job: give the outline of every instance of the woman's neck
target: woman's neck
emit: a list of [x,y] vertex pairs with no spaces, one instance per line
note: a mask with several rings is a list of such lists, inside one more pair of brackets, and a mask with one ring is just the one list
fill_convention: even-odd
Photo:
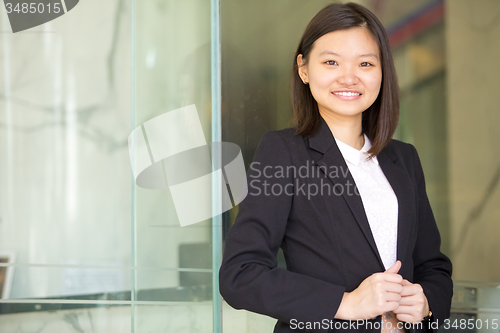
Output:
[[320,112],[320,114],[323,118],[329,127],[332,133],[335,138],[360,151],[364,145],[364,137],[362,133],[362,115],[350,117],[341,118],[335,117],[325,113]]

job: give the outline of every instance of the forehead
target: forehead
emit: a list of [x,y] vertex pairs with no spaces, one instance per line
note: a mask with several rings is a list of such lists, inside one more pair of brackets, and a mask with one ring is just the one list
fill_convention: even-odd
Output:
[[317,56],[329,55],[333,54],[340,57],[356,57],[372,55],[376,58],[379,58],[379,49],[377,44],[370,32],[366,28],[353,28],[346,30],[339,30],[327,33],[316,40],[313,45],[311,53]]

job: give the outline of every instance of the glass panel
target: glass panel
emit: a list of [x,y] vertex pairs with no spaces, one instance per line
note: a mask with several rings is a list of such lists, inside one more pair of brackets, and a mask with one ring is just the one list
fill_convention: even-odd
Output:
[[130,319],[131,315],[131,307],[126,305],[118,305],[114,306],[100,305],[98,307],[87,304],[82,305],[66,304],[29,304],[16,303],[12,304],[0,304],[0,326],[2,333],[56,332],[60,333],[83,332],[108,333],[109,332],[121,332],[125,333],[132,332]]
[[[212,22],[210,1],[129,1],[119,0],[103,3],[91,0],[67,8],[72,14],[19,33],[11,33],[8,16],[2,10],[0,56],[3,71],[0,86],[0,170],[0,211],[0,332],[22,332],[43,329],[60,332],[76,329],[80,331],[131,332],[154,331],[181,332],[184,325],[198,332],[212,332],[212,216],[183,227],[171,189],[155,189],[131,183],[131,153],[136,151],[136,141],[129,142],[129,134],[138,127],[142,136],[144,128],[146,156],[156,158],[155,142],[147,122],[170,111],[191,105],[195,107],[196,121],[190,120],[185,127],[174,127],[180,134],[191,133],[199,125],[198,135],[209,144],[212,140],[211,32]],[[187,146],[182,136],[168,141],[156,141],[157,149],[173,149]],[[189,213],[201,208],[201,202],[189,202]],[[185,167],[179,162],[169,166],[179,169]],[[165,168],[160,177],[168,174]]]
[[[171,301],[190,302],[207,301],[212,299],[212,288],[211,283],[212,269],[196,269],[191,268],[187,269],[172,270],[144,269],[139,269],[136,275],[137,279],[136,300],[141,301]],[[205,252],[203,256],[210,255],[210,252]],[[191,257],[195,255],[190,253]],[[166,285],[170,282],[170,286]]]
[[200,303],[191,303],[180,305],[139,305],[135,307],[135,321],[134,332],[181,332],[212,333],[212,301]]
[[[134,188],[134,228],[133,265],[138,267],[133,278],[134,302],[166,301],[179,303],[171,306],[158,305],[133,305],[134,332],[212,332],[212,221],[210,216],[195,221],[187,222],[186,216],[197,213],[206,206],[195,190],[183,202],[174,185],[182,186],[198,177],[210,175],[211,167],[210,154],[202,154],[209,152],[212,139],[211,30],[211,2],[206,0],[164,1],[135,1],[134,58],[133,72],[135,77],[133,127],[145,142],[143,151],[148,168],[157,166],[159,171],[144,184],[139,180]],[[205,164],[209,169],[195,177],[190,174],[194,167]],[[175,182],[173,174],[184,171],[182,182]],[[186,152],[202,148],[201,154],[188,156]],[[137,142],[138,156],[142,153]]]
[[0,61],[1,67],[0,96],[0,235],[0,332],[31,332],[38,331],[63,332],[85,331],[104,332],[131,332],[131,285],[134,268],[131,262],[131,173],[128,147],[131,119],[131,13],[130,2],[121,0],[103,2],[92,0],[84,2],[66,1],[61,17],[26,30],[13,33],[7,11],[1,10]]
[[[12,33],[9,18],[3,9],[1,15],[0,58],[2,77],[0,81],[0,219],[0,272],[4,287],[0,289],[0,331],[6,332],[19,326],[19,331],[33,331],[46,324],[49,331],[62,331],[71,329],[70,320],[76,320],[84,327],[94,327],[106,330],[114,326],[130,332],[130,306],[122,308],[115,322],[114,310],[96,309],[94,324],[85,312],[65,311],[82,302],[92,307],[94,301],[129,301],[132,271],[131,260],[131,204],[130,167],[127,143],[131,120],[130,95],[130,7],[126,1],[99,2],[86,0],[85,5],[78,4],[61,17],[24,31]],[[26,302],[25,310],[41,301],[40,313],[13,311],[14,301],[23,298]],[[46,305],[50,306],[55,298],[71,303],[54,307],[55,313],[43,312]],[[89,17],[95,18],[99,24],[89,24]]]
[[13,269],[14,283],[9,295],[3,295],[2,299],[56,299],[101,300],[130,300],[130,282],[131,272],[130,268],[116,268],[90,267],[72,265],[74,266],[56,267],[40,267],[28,266],[8,267],[8,269]]
[[[156,1],[142,1],[137,4],[136,25],[135,73],[136,77],[134,128],[156,117],[188,105],[195,105],[204,140],[209,143],[211,137],[210,34],[210,3],[206,1],[165,1],[160,3]],[[210,243],[210,220],[185,227],[181,227],[172,196],[169,190],[154,190],[137,186],[134,193],[135,247],[135,259],[137,267],[146,266],[179,267],[181,244],[198,243]],[[173,144],[182,145],[181,141],[173,143],[161,141],[160,145]],[[166,280],[165,285],[176,283]],[[193,210],[197,204],[193,202]],[[185,128],[186,132],[193,129]]]
[[[26,31],[13,34],[6,15],[2,12],[0,55],[2,64],[0,130],[1,190],[0,250],[13,252],[16,263],[29,264],[86,265],[130,265],[130,171],[128,160],[127,138],[130,130],[130,75],[130,32],[127,8],[118,7],[116,2],[103,3],[92,1],[84,6],[78,4],[69,14]],[[101,25],[88,25],[88,19],[98,13],[103,17]]]

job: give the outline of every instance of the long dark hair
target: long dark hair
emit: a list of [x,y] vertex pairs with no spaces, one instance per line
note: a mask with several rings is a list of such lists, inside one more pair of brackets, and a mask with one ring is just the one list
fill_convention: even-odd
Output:
[[383,26],[376,16],[366,8],[358,4],[350,2],[345,4],[339,3],[333,3],[326,6],[315,15],[306,28],[298,46],[293,62],[293,67],[291,85],[291,93],[293,113],[293,122],[296,127],[295,134],[310,138],[315,134],[319,126],[321,119],[317,103],[312,95],[308,85],[303,83],[298,73],[297,56],[302,53],[303,65],[308,64],[309,55],[315,41],[322,36],[330,32],[358,27],[366,28],[370,32],[377,44],[381,55],[382,79],[379,95],[375,101],[362,115],[362,132],[368,136],[372,145],[368,153],[370,157],[377,156],[382,149],[389,143],[397,127],[399,118],[399,88],[391,50],[388,37]]

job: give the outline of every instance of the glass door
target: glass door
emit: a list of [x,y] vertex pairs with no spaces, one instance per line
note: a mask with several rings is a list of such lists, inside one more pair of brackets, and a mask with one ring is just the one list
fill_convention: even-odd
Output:
[[[220,186],[208,187],[211,201],[187,190],[195,177],[185,170],[200,164],[212,168],[220,158],[220,151],[211,149],[211,143],[221,141],[219,76],[218,1],[202,0],[174,1],[99,0],[61,1],[61,16],[17,33],[4,5],[0,10],[0,73],[0,332],[87,332],[220,332],[221,315],[217,273],[220,260],[222,220],[219,197]],[[185,154],[194,149],[196,154]]]

